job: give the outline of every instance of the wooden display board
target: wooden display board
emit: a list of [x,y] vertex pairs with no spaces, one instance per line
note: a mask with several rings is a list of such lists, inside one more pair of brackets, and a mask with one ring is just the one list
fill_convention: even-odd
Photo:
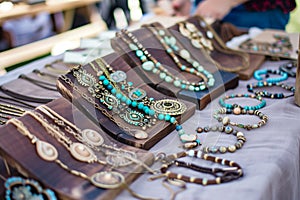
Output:
[[[218,50],[214,49],[211,54],[212,58],[216,61],[222,66],[229,69],[234,67],[243,65],[239,56],[237,56],[237,52],[244,53],[242,54],[248,55],[248,60],[249,62],[247,68],[236,72],[239,76],[239,79],[244,80],[248,80],[252,77],[255,70],[259,69],[259,68],[265,60],[265,56],[246,52],[228,48],[225,43],[220,37],[217,32],[217,27],[213,25],[209,26],[209,30],[213,32],[214,32],[214,38],[212,41],[214,46],[219,46],[219,47],[224,50],[222,52]],[[196,16],[189,18],[186,20],[192,23],[205,35],[206,33],[206,29],[205,29],[200,25],[200,21],[201,17],[199,16]],[[186,45],[187,48],[192,49],[197,49],[191,45],[190,46],[190,42],[185,42],[182,44]],[[178,30],[178,25],[174,25],[171,29]]]
[[[116,37],[111,40],[112,46],[116,52],[125,59],[128,63],[143,79],[147,84],[166,95],[188,100],[196,103],[199,110],[204,109],[209,102],[214,98],[222,94],[226,90],[234,88],[238,85],[238,75],[228,72],[221,71],[220,72],[213,61],[203,54],[199,53],[199,50],[194,48],[185,47],[192,55],[196,55],[194,58],[210,72],[217,76],[215,86],[206,91],[195,92],[191,91],[185,91],[161,80],[158,75],[152,73],[148,73],[141,69],[141,61],[135,56],[135,52],[131,51],[126,43],[120,38]],[[149,52],[156,59],[176,77],[193,82],[200,81],[200,78],[180,70],[178,68],[170,56],[165,51],[160,43],[153,35],[151,31],[145,28],[141,28],[132,32]],[[190,64],[181,59],[181,62],[188,67]]]
[[[74,91],[70,85],[65,82],[62,78],[59,78],[57,85],[60,92],[65,97],[71,101],[80,109],[92,120],[104,129],[105,129],[107,133],[117,140],[123,143],[140,148],[147,149],[151,148],[155,144],[175,129],[175,125],[173,125],[167,122],[157,120],[156,124],[146,129],[146,131],[149,137],[142,140],[136,139],[132,136],[129,135],[108,118],[99,110],[95,109],[93,105],[85,100],[81,95]],[[174,99],[167,96],[157,91],[152,88],[140,78],[138,73],[129,66],[121,57],[116,54],[111,54],[102,58],[108,63],[116,70],[121,70],[127,73],[127,81],[133,82],[134,86],[142,89],[147,92],[147,95],[154,98],[155,100],[164,99]],[[187,101],[179,100],[186,105],[187,109],[182,115],[175,117],[181,123],[185,121],[194,114],[196,108],[195,104]],[[87,89],[79,84],[75,79],[71,71],[66,76],[84,93],[89,97],[91,96]],[[114,119],[120,123],[124,126],[130,129],[141,129],[141,127],[134,126],[129,124],[121,119],[118,115],[114,115]],[[88,64],[81,67],[89,73],[97,76],[95,71],[92,70],[91,66]],[[99,100],[92,97],[94,101],[102,107],[103,105],[99,103]],[[98,65],[96,61],[91,62],[96,66]],[[103,107],[105,109],[107,107]]]
[[[62,168],[54,162],[42,160],[37,154],[35,145],[31,144],[30,140],[17,131],[16,127],[12,123],[1,128],[0,141],[0,154],[8,161],[10,165],[16,167],[20,173],[27,177],[39,181],[43,187],[54,190],[59,199],[77,200],[102,199],[112,199],[118,195],[122,190],[122,188],[112,189],[105,189],[97,188],[88,181],[72,174]],[[152,154],[146,151],[125,145],[118,142],[109,137],[106,133],[93,123],[66,99],[60,98],[46,105],[81,129],[93,129],[102,135],[105,144],[131,151],[136,153],[138,159],[151,166],[154,158]],[[48,134],[40,123],[27,114],[20,119],[32,134],[36,135],[41,140],[46,141],[54,145],[57,149],[59,154],[58,158],[71,168],[82,172],[90,176],[95,173],[103,171],[110,170],[112,166],[96,164],[98,163],[89,164],[75,160],[66,149],[51,136]],[[134,163],[124,167],[113,169],[113,170],[123,174],[128,185],[139,176],[142,171],[141,167]],[[106,160],[103,154],[97,154],[101,160]],[[73,137],[71,141],[76,142]]]

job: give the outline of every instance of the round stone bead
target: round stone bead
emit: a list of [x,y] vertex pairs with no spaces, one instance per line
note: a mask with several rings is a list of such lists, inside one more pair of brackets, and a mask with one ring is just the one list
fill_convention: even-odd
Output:
[[229,124],[230,122],[230,120],[228,116],[225,116],[222,121],[223,125],[225,125],[225,126]]
[[219,152],[222,153],[226,153],[227,152],[227,148],[225,146],[221,146],[220,148],[219,146]]
[[231,145],[229,146],[228,147],[228,151],[232,153],[236,151],[236,146],[235,145]]

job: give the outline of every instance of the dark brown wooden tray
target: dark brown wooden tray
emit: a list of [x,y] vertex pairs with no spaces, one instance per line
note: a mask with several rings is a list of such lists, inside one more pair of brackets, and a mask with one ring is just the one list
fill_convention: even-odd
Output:
[[[135,52],[131,51],[126,43],[121,39],[116,37],[111,40],[112,46],[116,52],[125,59],[132,68],[141,76],[144,81],[152,87],[161,92],[169,96],[176,97],[182,99],[188,100],[197,104],[197,108],[201,110],[206,107],[206,106],[211,100],[220,95],[226,90],[234,88],[238,85],[238,74],[228,72],[220,71],[212,61],[213,60],[206,58],[208,57],[197,50],[199,49],[193,48],[185,47],[194,57],[201,64],[206,67],[204,68],[216,76],[216,82],[215,86],[206,91],[195,92],[191,91],[185,91],[170,84],[164,82],[156,75],[152,73],[148,73],[141,69],[141,61],[135,56]],[[162,46],[156,38],[152,35],[151,31],[145,28],[142,28],[137,30],[133,31],[133,33],[153,57],[157,59],[161,63],[172,73],[176,76],[186,80],[192,81],[200,81],[200,78],[188,73],[180,71],[175,65],[174,61],[172,59],[165,51]],[[181,59],[183,64],[189,66],[190,64]],[[183,42],[181,44],[185,43],[186,38],[183,38]]]
[[[122,190],[122,188],[114,189],[101,189],[93,186],[90,182],[69,173],[54,162],[48,162],[40,158],[36,152],[35,145],[31,144],[29,139],[19,133],[13,124],[4,125],[0,130],[0,154],[8,161],[11,166],[16,167],[21,174],[25,176],[39,181],[44,187],[49,188],[55,191],[59,199],[85,200],[94,199],[112,199],[118,195]],[[80,128],[83,129],[87,128],[95,130],[103,136],[106,145],[114,145],[117,147],[135,152],[140,160],[141,160],[150,166],[153,162],[153,155],[147,151],[125,145],[112,139],[68,101],[64,98],[60,98],[49,103],[48,106]],[[19,119],[25,124],[29,131],[37,136],[41,139],[49,142],[57,147],[59,154],[59,159],[66,163],[70,168],[78,170],[90,175],[100,171],[109,170],[110,166],[105,166],[98,164],[86,164],[73,159],[69,152],[51,136],[46,133],[44,128],[35,120],[30,115],[25,115]],[[129,184],[139,176],[142,171],[141,167],[135,164],[132,164],[115,170],[124,175],[127,183]],[[74,137],[72,140],[75,141]]]
[[[146,130],[149,136],[147,139],[141,140],[136,139],[128,134],[109,119],[100,111],[95,109],[94,107],[75,92],[72,92],[72,88],[61,78],[57,82],[58,88],[62,95],[71,101],[83,112],[92,120],[104,129],[105,129],[107,133],[117,140],[123,143],[140,148],[148,149],[158,142],[164,137],[175,129],[175,126],[169,123],[157,120],[156,124]],[[150,97],[154,97],[156,99],[167,99],[165,98],[173,99],[155,90],[145,83],[143,79],[140,78],[136,71],[131,68],[123,59],[116,54],[111,54],[103,58],[116,70],[123,70],[127,75],[127,81],[133,82],[135,86],[144,89]],[[179,100],[186,105],[187,109],[184,114],[176,118],[180,123],[185,121],[194,114],[196,108],[196,104],[183,100]],[[71,72],[66,75],[71,81],[89,96],[87,89],[77,84],[75,78]],[[130,125],[125,122],[117,117],[115,119],[123,125],[131,129],[136,129],[137,127],[133,125]],[[88,64],[81,67],[87,71],[87,72],[95,75],[95,73]],[[91,62],[95,65],[97,65],[96,61]],[[100,100],[95,100],[96,102]]]

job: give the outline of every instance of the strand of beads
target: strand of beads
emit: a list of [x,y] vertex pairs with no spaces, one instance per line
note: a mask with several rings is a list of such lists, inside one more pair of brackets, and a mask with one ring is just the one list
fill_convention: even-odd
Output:
[[100,81],[108,91],[114,95],[123,102],[125,102],[128,106],[136,108],[141,111],[145,113],[147,115],[149,115],[161,121],[165,121],[175,125],[176,131],[178,131],[179,136],[182,143],[184,143],[183,147],[186,148],[193,148],[200,145],[200,141],[197,139],[197,135],[195,134],[191,134],[185,133],[184,129],[182,127],[178,122],[175,117],[174,117],[169,114],[158,113],[153,109],[146,105],[142,102],[133,101],[124,94],[120,93],[117,92],[117,90],[110,81],[103,73],[99,78]]
[[[260,81],[255,84],[248,84],[247,87],[248,91],[257,95],[268,98],[276,99],[280,99],[289,97],[294,96],[295,91],[295,87],[293,86],[289,86],[283,83],[269,83],[265,81],[264,82]],[[272,86],[279,87],[280,87],[288,91],[292,92],[292,94],[288,95],[286,95],[282,93],[271,93],[265,90],[261,91],[254,91],[254,89],[259,88],[270,87],[274,87]]]
[[246,139],[243,133],[239,131],[237,131],[231,127],[229,126],[216,126],[208,127],[209,126],[202,128],[203,127],[199,127],[196,129],[197,133],[210,132],[210,131],[217,132],[215,131],[224,132],[227,134],[232,134],[237,137],[237,141],[234,145],[224,146],[203,146],[202,144],[202,151],[205,153],[224,153],[229,152],[233,153],[234,152],[238,149],[242,148],[243,145],[246,141]]
[[[224,159],[218,157],[210,156],[201,152],[201,151],[190,150],[186,152],[180,152],[176,154],[173,154],[167,157],[168,163],[161,166],[160,170],[163,176],[170,179],[176,179],[205,186],[208,185],[219,184],[232,181],[237,179],[244,175],[241,167],[236,162]],[[195,171],[214,175],[216,178],[212,179],[193,177],[191,177],[181,174],[174,173],[168,170],[174,164],[177,166],[191,169]],[[179,158],[186,157],[186,156],[205,160],[220,164],[229,166],[229,168],[210,168],[198,166],[191,163],[187,163],[175,160],[175,159]]]
[[223,122],[221,123],[225,126],[229,125],[234,126],[248,130],[259,128],[267,123],[268,119],[267,115],[266,115],[261,112],[257,110],[242,110],[244,111],[240,113],[242,114],[245,114],[254,115],[258,116],[261,120],[256,124],[246,124],[246,125],[239,123],[231,122],[230,118],[228,116],[222,117],[221,114],[232,114],[233,112],[232,110],[224,108],[219,108],[221,109],[216,110],[213,116],[219,122]]
[[[285,72],[279,70],[267,69],[262,69],[260,70],[256,70],[254,73],[254,78],[259,81],[261,81],[264,79],[260,76],[265,74],[267,78],[266,80],[266,82],[270,83],[274,83],[281,82],[288,79],[288,74]],[[269,73],[270,74],[280,75],[281,77],[268,78],[269,77]]]
[[[142,64],[142,69],[147,72],[151,72],[158,75],[160,79],[168,83],[172,83],[175,87],[187,90],[194,91],[199,91],[206,90],[208,87],[205,81],[203,80],[199,82],[191,82],[184,80],[180,79],[176,77],[166,68],[151,55],[137,39],[134,35],[126,30],[122,30],[121,32],[117,32],[117,37],[121,38],[129,47],[132,51],[134,51],[136,56],[141,60]],[[131,40],[131,42],[126,39],[125,37],[126,37]]]
[[[227,95],[222,98],[219,99],[219,104],[223,107],[224,107],[229,110],[233,110],[233,113],[235,114],[239,114],[243,111],[242,110],[248,111],[246,110],[258,110],[266,106],[266,102],[261,96],[252,94],[230,94],[232,95]],[[237,104],[231,104],[225,103],[225,99],[226,100],[234,98],[242,98],[242,97],[246,98],[250,98],[255,99],[261,102],[258,105],[254,106],[241,106]]]
[[[171,35],[169,31],[166,29],[155,27],[145,26],[149,29],[162,45],[166,51],[174,61],[180,70],[193,74],[200,77],[204,80],[206,81],[208,87],[212,87],[214,85],[215,81],[215,80],[212,74],[203,68],[196,60],[192,58],[190,53],[185,49],[180,49],[177,44],[175,37]],[[193,68],[183,65],[180,60],[174,52],[178,53],[180,57],[187,61],[189,63],[190,63]]]

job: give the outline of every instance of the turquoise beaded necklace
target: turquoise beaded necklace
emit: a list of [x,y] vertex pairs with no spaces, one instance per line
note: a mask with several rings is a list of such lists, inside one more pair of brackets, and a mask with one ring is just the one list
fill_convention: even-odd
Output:
[[[278,70],[266,69],[262,69],[260,70],[256,70],[253,75],[256,80],[261,81],[264,79],[260,76],[262,75],[266,75],[267,79],[266,78],[266,82],[270,83],[274,83],[281,82],[288,79],[288,74],[285,72]],[[282,77],[277,77],[269,78],[268,75],[269,77],[269,73],[270,74],[280,75]]]
[[[142,69],[147,72],[151,72],[159,75],[159,78],[168,83],[172,83],[175,87],[187,90],[194,91],[199,91],[207,89],[207,84],[205,81],[201,81],[197,83],[187,81],[179,79],[180,78],[176,77],[171,73],[147,51],[134,35],[126,30],[122,30],[121,32],[117,32],[117,36],[123,40],[129,47],[132,51],[135,51],[135,55],[141,60],[142,64]],[[126,39],[125,36],[129,39],[131,40],[131,42]]]
[[[178,133],[180,139],[183,144],[183,147],[188,149],[196,147],[200,145],[200,141],[197,139],[197,135],[193,133],[189,134],[185,133],[184,129],[183,128],[178,122],[175,117],[170,114],[160,113],[150,107],[142,102],[135,101],[131,99],[125,94],[120,91],[116,86],[115,88],[115,84],[110,78],[112,74],[109,73],[108,69],[113,69],[103,60],[97,59],[96,61],[99,65],[101,69],[104,73],[98,72],[99,76],[99,80],[110,93],[114,95],[123,102],[124,102],[130,107],[136,108],[140,111],[146,113],[144,114],[149,115],[152,117],[156,118],[161,121],[165,121],[175,125],[176,130]],[[154,102],[154,98],[150,98],[148,99],[153,99]]]
[[[203,68],[204,67],[199,64],[199,62],[192,58],[191,54],[185,49],[180,49],[174,36],[172,36],[170,32],[166,29],[159,28],[155,27],[145,26],[149,29],[162,45],[165,49],[166,51],[171,57],[180,69],[182,70],[200,77],[207,83],[207,87],[211,87],[215,84],[215,80],[212,74]],[[181,58],[185,60],[189,63],[191,64],[192,68],[190,68],[182,64],[177,56],[174,52],[176,52]]]

